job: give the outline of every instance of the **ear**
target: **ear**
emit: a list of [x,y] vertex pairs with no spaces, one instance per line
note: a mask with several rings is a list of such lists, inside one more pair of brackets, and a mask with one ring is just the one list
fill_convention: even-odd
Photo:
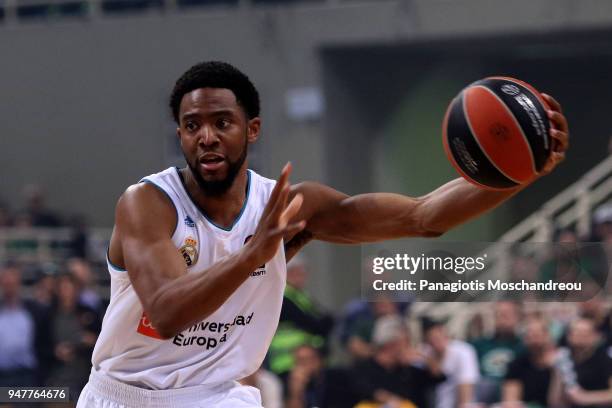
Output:
[[247,135],[248,143],[253,143],[258,139],[261,125],[261,120],[258,116],[254,118],[249,120],[248,123]]
[[176,130],[176,134],[179,144],[182,150],[183,145],[182,142],[181,134],[181,130],[180,126],[177,126]]

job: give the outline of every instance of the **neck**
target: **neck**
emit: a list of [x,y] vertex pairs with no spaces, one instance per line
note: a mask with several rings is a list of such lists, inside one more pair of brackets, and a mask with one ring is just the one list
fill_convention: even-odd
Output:
[[189,167],[181,169],[187,191],[195,203],[204,214],[217,225],[227,229],[231,227],[242,210],[246,198],[246,191],[248,178],[247,171],[247,164],[246,161],[240,169],[231,187],[225,193],[218,195],[209,195],[200,187]]

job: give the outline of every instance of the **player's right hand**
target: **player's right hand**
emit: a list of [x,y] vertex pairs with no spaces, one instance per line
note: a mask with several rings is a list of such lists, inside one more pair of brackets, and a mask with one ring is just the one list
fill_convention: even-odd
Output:
[[547,94],[542,94],[542,96],[550,106],[550,108],[547,112],[548,117],[552,125],[550,130],[550,134],[552,139],[552,150],[549,157],[540,173],[540,176],[550,173],[557,165],[565,159],[565,153],[569,146],[569,129],[567,120],[563,113],[563,110],[559,102],[551,96]]
[[290,236],[295,234],[302,230],[307,223],[303,220],[295,222],[291,222],[300,209],[303,201],[303,196],[299,193],[294,196],[292,200],[288,203],[288,198],[290,190],[289,177],[291,170],[291,164],[287,163],[283,169],[279,178],[271,194],[253,237],[247,244],[256,260],[258,265],[264,264],[272,258],[277,252],[285,234]]

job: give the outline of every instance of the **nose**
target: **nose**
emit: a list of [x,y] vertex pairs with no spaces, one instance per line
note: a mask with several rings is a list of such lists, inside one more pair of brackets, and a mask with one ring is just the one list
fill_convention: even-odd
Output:
[[200,136],[198,141],[201,145],[209,147],[213,146],[219,142],[219,139],[214,130],[211,126],[206,125],[201,128]]

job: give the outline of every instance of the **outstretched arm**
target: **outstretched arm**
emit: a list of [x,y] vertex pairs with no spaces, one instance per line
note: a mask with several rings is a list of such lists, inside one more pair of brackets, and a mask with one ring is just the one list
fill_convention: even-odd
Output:
[[[305,200],[297,219],[305,219],[307,223],[306,231],[299,235],[310,234],[311,238],[340,243],[352,243],[371,242],[402,237],[421,236],[426,237],[439,236],[454,227],[478,216],[496,207],[520,191],[525,186],[499,191],[489,191],[473,185],[461,177],[443,185],[425,196],[415,198],[391,193],[375,193],[358,195],[350,197],[331,188],[317,183],[306,182],[293,186],[293,194],[302,193]],[[547,174],[563,160],[568,144],[568,125],[559,105],[551,96],[543,95],[552,107],[548,114],[553,126],[551,136],[555,142],[553,151],[541,175]]]
[[503,202],[516,193],[518,189],[500,192],[485,191],[462,179],[455,179],[425,196],[416,198],[390,193],[377,193],[363,194],[349,197],[321,184],[307,182],[295,186],[295,190],[305,196],[304,211],[312,210],[313,214],[304,214],[307,224],[306,230],[316,239],[340,243],[351,243],[372,242],[403,237],[417,236],[430,237],[439,236],[451,228],[479,215]]

